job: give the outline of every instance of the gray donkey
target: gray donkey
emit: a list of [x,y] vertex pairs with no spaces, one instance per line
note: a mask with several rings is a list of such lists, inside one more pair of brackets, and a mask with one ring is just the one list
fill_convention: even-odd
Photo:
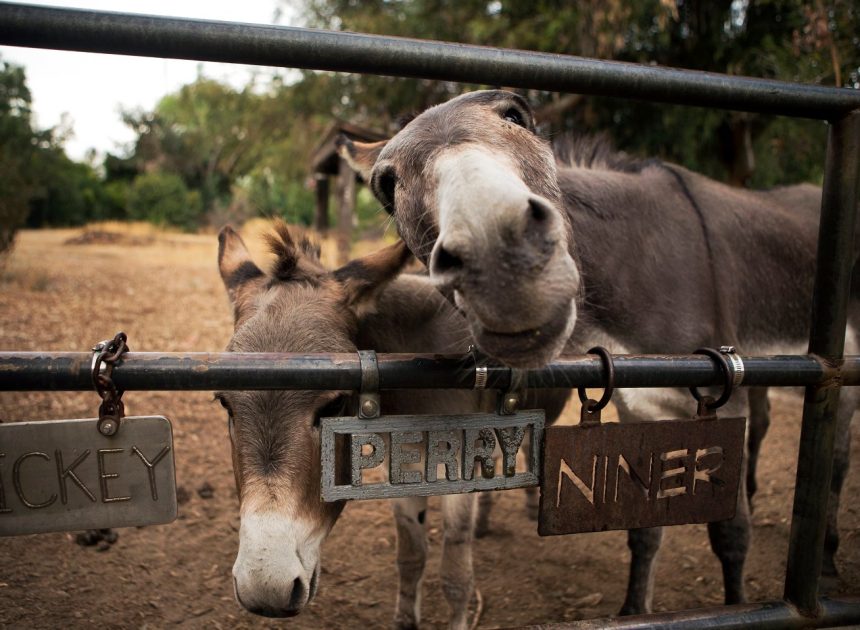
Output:
[[[269,240],[276,259],[269,274],[255,265],[237,232],[225,227],[219,235],[219,269],[234,309],[235,330],[227,350],[238,352],[344,353],[371,348],[382,352],[461,353],[469,344],[469,334],[464,320],[424,277],[405,275],[394,279],[411,255],[401,242],[329,273],[320,264],[317,251],[305,241],[296,246],[284,224],[278,224]],[[226,391],[215,394],[228,413],[234,472],[240,501],[239,548],[233,571],[236,598],[244,608],[259,615],[278,617],[297,615],[313,598],[320,580],[320,548],[345,504],[321,502],[319,418],[342,415],[356,408],[349,391]],[[444,594],[451,608],[450,627],[466,628],[470,600],[475,594],[471,549],[475,516],[475,494],[442,496],[443,525],[442,580]],[[393,500],[397,537],[397,561],[400,581],[394,620],[396,628],[414,628],[420,623],[420,590],[426,555],[425,497]],[[382,392],[383,413],[457,413],[492,410],[490,394],[473,391],[417,391]],[[555,420],[564,405],[568,391],[544,391],[532,403],[547,408],[548,419]]]
[[[745,354],[805,351],[810,314],[820,190],[807,184],[760,192],[736,189],[660,160],[635,160],[593,142],[551,145],[536,134],[532,110],[520,96],[506,91],[479,91],[460,96],[421,113],[390,140],[367,145],[342,139],[340,152],[360,172],[396,223],[409,248],[428,266],[431,279],[464,313],[475,341],[485,352],[515,367],[540,366],[563,353],[578,353],[598,343],[617,353],[688,353],[700,346],[736,345]],[[749,512],[742,487],[736,518],[708,526],[711,542],[722,563],[727,603],[744,602],[743,565],[749,542]],[[628,592],[621,613],[648,612],[651,608],[655,556],[662,535],[657,528],[629,532],[632,562]],[[689,393],[672,390],[625,390],[615,396],[622,421],[689,415]],[[842,392],[824,571],[835,573],[838,495],[847,467],[849,422],[856,405],[857,389],[845,388]],[[766,399],[757,391],[752,441],[756,449],[766,422]],[[739,411],[747,407],[743,389],[732,400]],[[847,352],[857,352],[853,326],[848,333]]]

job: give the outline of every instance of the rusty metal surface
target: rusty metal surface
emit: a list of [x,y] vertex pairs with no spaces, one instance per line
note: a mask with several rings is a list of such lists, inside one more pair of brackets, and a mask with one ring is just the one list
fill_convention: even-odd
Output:
[[[844,353],[846,327],[852,296],[852,272],[857,253],[854,236],[857,223],[857,204],[860,199],[860,112],[855,112],[831,125],[828,137],[816,264],[810,331],[809,351],[830,363],[839,363]],[[786,573],[785,598],[804,612],[814,612],[817,603],[818,579],[821,571],[836,435],[840,380],[807,388],[804,404]]]
[[736,630],[751,628],[758,630],[782,630],[833,627],[856,627],[860,622],[860,596],[844,596],[836,598],[821,598],[817,600],[819,613],[812,616],[801,615],[797,609],[783,601],[778,601],[720,606],[671,612],[664,612],[613,618],[608,617],[554,624],[550,623],[523,627],[519,630],[596,630],[600,629],[625,630],[683,629]]
[[745,418],[713,418],[688,420],[670,420],[617,424],[591,424],[568,427],[549,427],[546,431],[538,533],[545,535],[565,534],[715,521],[731,518],[735,513],[744,447]]
[[[321,496],[326,501],[349,499],[372,499],[436,495],[537,486],[540,467],[540,452],[544,423],[544,411],[532,410],[509,415],[493,414],[386,416],[374,419],[346,418],[321,418],[321,461],[322,473]],[[365,473],[379,473],[386,457],[389,462],[387,480],[372,483],[365,478]],[[337,462],[337,439],[349,439],[348,462]],[[529,451],[524,470],[517,470],[517,455],[528,441]],[[495,463],[493,453],[497,446],[501,451],[501,468]],[[347,477],[348,483],[339,486],[334,480]]]
[[854,90],[704,72],[561,55],[378,35],[189,19],[5,3],[0,3],[0,43],[8,45],[247,64],[373,74],[598,95],[786,115],[830,119],[860,107],[860,96]]
[[98,419],[60,420],[0,424],[0,536],[171,523],[177,516],[176,491],[172,431],[170,423],[165,417],[124,417],[122,429],[112,436],[107,436],[98,431]]
[[[332,354],[248,353],[201,353],[129,352],[111,375],[117,387],[124,390],[206,390],[359,389],[361,385],[361,367],[357,353]],[[92,353],[72,352],[0,352],[0,391],[86,391],[92,388],[90,368]],[[407,354],[387,354],[379,353],[379,390],[404,388],[433,389],[455,388],[472,389],[475,385],[474,358],[470,355]],[[775,355],[771,356],[742,356],[745,367],[744,386],[808,386],[839,379],[842,385],[860,385],[860,355],[846,356],[843,361],[830,362],[811,355]],[[723,375],[708,357],[693,355],[617,355],[613,357],[617,388],[644,387],[680,387],[717,385],[723,382]],[[581,355],[561,358],[544,368],[525,370],[528,388],[547,388],[602,387],[607,380],[599,358]],[[485,388],[506,390],[511,384],[511,369],[497,364],[487,366]]]

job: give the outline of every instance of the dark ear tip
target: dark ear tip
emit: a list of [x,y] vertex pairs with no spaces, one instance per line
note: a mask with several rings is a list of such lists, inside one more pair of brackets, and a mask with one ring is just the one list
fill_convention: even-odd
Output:
[[395,246],[397,247],[401,257],[401,261],[407,260],[412,254],[407,245],[405,241],[401,239]]
[[336,136],[335,141],[335,146],[337,150],[344,149],[352,156],[354,152],[354,145],[352,141],[345,135],[341,133]]
[[228,237],[236,234],[235,230],[229,225],[224,225],[220,230],[218,234],[218,238],[219,244],[223,244]]

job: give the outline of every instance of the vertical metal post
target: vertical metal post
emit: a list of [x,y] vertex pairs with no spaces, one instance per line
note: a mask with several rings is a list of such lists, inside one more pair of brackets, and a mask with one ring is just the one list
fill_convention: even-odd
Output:
[[[854,260],[854,244],[860,170],[860,112],[854,112],[830,125],[828,139],[810,337],[809,352],[830,361],[838,362],[843,356],[852,267]],[[807,388],[805,396],[785,585],[785,598],[804,614],[813,615],[817,613],[817,592],[821,568],[833,458],[836,419],[840,382],[834,381]]]

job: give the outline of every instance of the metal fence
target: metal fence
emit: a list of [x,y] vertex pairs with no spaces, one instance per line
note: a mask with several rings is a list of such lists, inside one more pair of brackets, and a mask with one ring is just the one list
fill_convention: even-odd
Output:
[[[817,597],[834,445],[835,416],[840,386],[860,384],[860,357],[843,357],[860,175],[860,91],[601,61],[573,57],[370,35],[135,15],[0,3],[0,44],[57,49],[389,75],[582,93],[820,119],[829,122],[829,131],[808,356],[745,357],[747,385],[802,385],[806,387],[784,596],[784,601],[731,606],[612,620],[613,627],[633,628],[677,626],[718,628],[831,626],[860,622],[860,598],[827,599]],[[358,389],[362,373],[356,355],[260,355],[129,353],[113,375],[118,386],[125,389]],[[0,390],[66,390],[91,388],[88,353],[0,353]],[[704,356],[629,356],[616,360],[617,387],[701,386],[720,382],[719,370]],[[463,357],[380,355],[380,387],[473,387],[474,373]],[[604,381],[599,360],[575,357],[529,373],[529,386],[548,387],[598,386]],[[506,388],[511,381],[510,369],[490,368],[488,387]],[[580,622],[579,627],[604,627],[609,621]]]

